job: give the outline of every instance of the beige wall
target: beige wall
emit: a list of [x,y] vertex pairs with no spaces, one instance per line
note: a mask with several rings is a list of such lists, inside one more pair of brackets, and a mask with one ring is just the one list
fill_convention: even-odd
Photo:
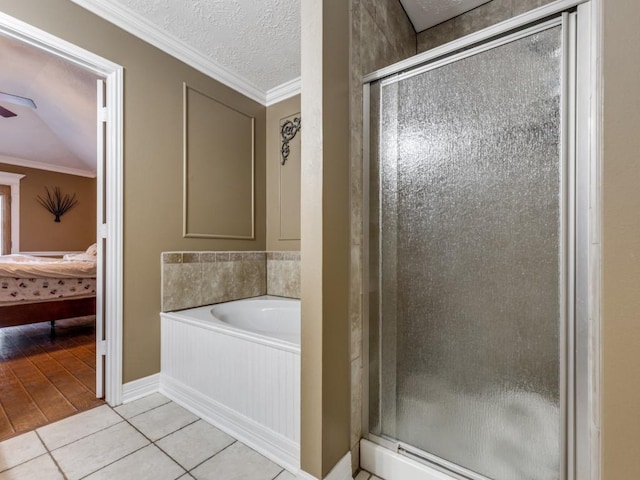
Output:
[[640,124],[640,61],[636,53],[640,40],[640,3],[636,0],[620,0],[613,2],[603,0],[604,42],[603,64],[604,78],[603,213],[603,302],[602,307],[603,373],[602,377],[603,397],[603,480],[623,480],[640,478],[640,221],[640,136],[637,129]]
[[[300,240],[282,240],[280,234],[280,223],[281,219],[280,202],[280,188],[291,189],[297,187],[293,185],[281,185],[280,180],[281,139],[280,130],[281,120],[295,114],[300,113],[300,94],[268,107],[267,108],[266,168],[267,176],[266,197],[267,213],[267,232],[266,247],[268,251],[293,250],[300,250]],[[289,158],[291,162],[300,162],[300,155],[299,148],[303,130],[301,130],[292,143],[292,149]],[[282,218],[283,222],[299,225],[300,219],[298,214],[298,218]]]
[[[96,241],[96,179],[0,163],[0,171],[26,175],[20,182],[20,251],[25,252],[60,251],[82,251]],[[45,186],[51,193],[56,186],[60,188],[62,194],[76,194],[78,204],[61,217],[61,223],[54,222],[54,216],[37,203],[36,196],[46,196]]]
[[349,79],[350,72],[349,46],[349,3],[342,0],[315,0],[302,2],[302,110],[303,127],[302,146],[301,259],[302,340],[301,345],[301,468],[317,478],[323,478],[349,450],[350,405],[348,296],[349,276]]
[[[0,0],[0,11],[24,21],[110,60],[124,67],[124,254],[124,381],[127,382],[159,372],[160,366],[160,252],[174,250],[265,250],[265,107],[224,86],[155,48],[81,8],[68,0]],[[182,170],[183,82],[205,94],[256,118],[256,241],[182,238]],[[233,206],[219,211],[215,214],[234,215]]]

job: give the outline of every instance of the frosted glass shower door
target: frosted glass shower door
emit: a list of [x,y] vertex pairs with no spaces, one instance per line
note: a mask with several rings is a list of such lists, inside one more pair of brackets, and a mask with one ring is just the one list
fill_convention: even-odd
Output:
[[557,25],[457,60],[403,74],[372,85],[371,109],[380,127],[372,129],[371,192],[370,264],[371,290],[369,430],[374,435],[400,444],[400,450],[436,463],[463,476],[501,480],[558,480],[562,478],[562,370],[565,364],[561,333],[566,324],[566,176],[561,147],[562,27]]

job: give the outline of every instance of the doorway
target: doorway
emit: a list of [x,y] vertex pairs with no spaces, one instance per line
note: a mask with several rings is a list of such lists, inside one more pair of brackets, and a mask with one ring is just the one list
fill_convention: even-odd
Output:
[[103,397],[106,402],[113,406],[120,404],[122,395],[122,226],[123,102],[123,70],[121,66],[7,15],[0,13],[0,35],[4,36],[38,49],[83,69],[103,79],[103,83],[95,88],[101,103],[95,105],[96,129],[98,141],[96,182],[97,188],[97,219],[96,236],[97,240],[96,305],[96,337],[95,348],[96,382],[95,389],[97,397]]

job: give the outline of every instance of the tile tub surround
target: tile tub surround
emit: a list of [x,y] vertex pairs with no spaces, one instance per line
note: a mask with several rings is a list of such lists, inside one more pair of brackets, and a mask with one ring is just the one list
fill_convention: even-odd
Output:
[[294,298],[300,298],[300,252],[296,251],[288,252],[267,252],[266,260],[267,262],[267,294],[270,295]]
[[162,311],[165,312],[258,296],[266,294],[266,252],[163,252],[162,257],[161,294],[162,298]]
[[259,296],[266,294],[300,299],[300,252],[219,252],[203,251],[201,252],[163,252],[161,256],[161,285],[162,311],[167,312],[206,305]]
[[[39,480],[70,479],[166,480],[183,479],[242,478],[260,480],[292,480],[293,475],[240,442],[187,411],[160,394],[155,394],[113,409],[105,405],[0,443],[0,479],[35,479]],[[165,421],[168,416],[172,422]]]

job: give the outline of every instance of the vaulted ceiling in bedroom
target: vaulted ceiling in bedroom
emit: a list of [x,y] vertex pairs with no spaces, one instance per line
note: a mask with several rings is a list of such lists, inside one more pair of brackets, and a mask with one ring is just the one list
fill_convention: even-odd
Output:
[[16,114],[15,118],[0,118],[0,163],[21,164],[27,166],[53,166],[59,170],[91,175],[96,173],[96,76],[85,70],[31,46],[0,35],[0,92],[32,99],[37,108],[33,108],[0,98],[0,106]]

